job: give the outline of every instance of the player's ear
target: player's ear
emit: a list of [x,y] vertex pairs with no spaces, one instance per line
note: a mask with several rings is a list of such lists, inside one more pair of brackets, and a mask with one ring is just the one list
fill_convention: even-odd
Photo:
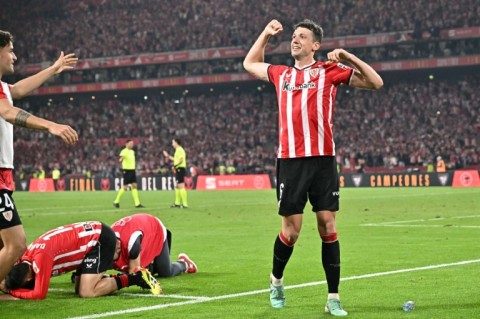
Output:
[[316,41],[315,43],[314,41],[313,47],[313,51],[317,51],[319,50],[321,45],[320,46],[320,42]]

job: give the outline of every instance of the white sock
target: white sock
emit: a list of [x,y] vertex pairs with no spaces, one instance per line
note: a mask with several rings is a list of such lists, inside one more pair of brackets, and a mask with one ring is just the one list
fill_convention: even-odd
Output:
[[339,294],[337,293],[329,293],[327,299],[327,301],[331,299],[341,300],[340,299]]
[[283,277],[279,279],[277,279],[272,273],[270,276],[271,283],[275,286],[279,286],[283,285]]

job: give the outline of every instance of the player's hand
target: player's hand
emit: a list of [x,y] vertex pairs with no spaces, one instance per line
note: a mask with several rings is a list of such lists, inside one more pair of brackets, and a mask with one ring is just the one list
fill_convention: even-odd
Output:
[[169,157],[169,156],[168,152],[164,150],[163,153],[163,154],[165,157]]
[[351,59],[351,54],[346,51],[347,50],[341,49],[334,49],[334,50],[328,53],[327,55],[328,61],[327,63],[340,62],[346,61],[350,61]]
[[278,34],[283,31],[283,27],[281,23],[277,20],[273,19],[265,28],[265,31],[268,35],[273,36]]
[[78,61],[78,58],[74,55],[76,54],[72,53],[66,55],[65,56],[63,51],[61,51],[61,53],[59,57],[56,62],[52,65],[55,71],[55,74],[61,73],[63,71],[67,69],[73,69],[76,65]]
[[74,129],[67,125],[55,124],[53,124],[49,129],[49,133],[53,134],[51,135],[59,136],[65,143],[70,144],[74,144],[78,141],[78,137],[77,133]]

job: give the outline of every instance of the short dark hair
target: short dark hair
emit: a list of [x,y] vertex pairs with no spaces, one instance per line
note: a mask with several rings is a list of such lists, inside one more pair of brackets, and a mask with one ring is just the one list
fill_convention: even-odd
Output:
[[11,270],[7,275],[5,279],[5,284],[7,288],[7,289],[12,290],[18,289],[26,286],[26,284],[25,279],[30,271],[30,264],[25,262],[23,262],[14,266]]
[[0,48],[2,48],[8,45],[12,42],[13,42],[13,35],[7,31],[4,31],[0,30]]
[[181,146],[182,144],[181,140],[178,138],[173,138],[173,139],[177,144]]
[[305,28],[311,31],[312,31],[315,40],[321,43],[323,39],[323,28],[311,20],[309,19],[304,19],[304,20],[298,23],[294,26],[294,30],[295,30],[300,27]]

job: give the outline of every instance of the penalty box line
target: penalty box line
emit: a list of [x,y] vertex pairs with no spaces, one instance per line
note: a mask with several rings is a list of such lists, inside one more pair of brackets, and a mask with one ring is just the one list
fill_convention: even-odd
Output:
[[[190,305],[195,304],[218,300],[235,298],[240,297],[268,293],[270,289],[260,289],[262,290],[257,290],[240,293],[231,294],[212,297],[199,297],[196,299],[152,306],[141,307],[122,310],[89,315],[75,317],[71,317],[68,319],[92,319],[119,315],[131,313],[155,310],[165,308]],[[342,282],[347,281],[391,275],[411,272],[429,270],[448,267],[480,263],[480,259],[476,259],[474,260],[469,260],[457,262],[411,268],[375,273],[348,277],[340,279]],[[319,281],[317,282],[313,282],[295,285],[286,286],[285,289],[293,289],[313,286],[326,284],[326,281]]]

